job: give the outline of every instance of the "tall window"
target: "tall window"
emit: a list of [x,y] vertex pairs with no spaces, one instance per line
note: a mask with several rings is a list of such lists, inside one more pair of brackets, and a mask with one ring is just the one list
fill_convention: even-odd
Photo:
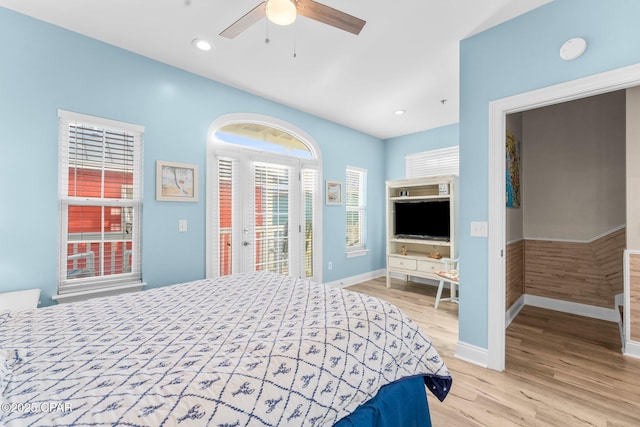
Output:
[[111,292],[135,287],[140,288],[141,283],[140,260],[140,220],[142,197],[142,145],[143,127],[59,110],[59,184],[58,197],[60,209],[59,239],[60,243],[58,289],[57,300],[73,299],[79,296],[107,291]]
[[346,188],[345,192],[346,210],[346,221],[347,225],[346,234],[346,247],[348,256],[356,256],[366,254],[367,239],[366,232],[366,218],[367,214],[366,201],[366,192],[367,172],[363,169],[352,167],[347,167],[346,174]]

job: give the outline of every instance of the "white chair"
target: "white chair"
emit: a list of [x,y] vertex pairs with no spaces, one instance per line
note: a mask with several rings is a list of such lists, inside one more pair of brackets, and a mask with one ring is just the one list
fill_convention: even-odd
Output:
[[[459,266],[458,259],[442,258],[441,260],[444,264],[444,269],[436,272],[436,274],[440,280],[435,301],[434,309],[437,309],[440,301],[450,301],[458,304],[459,271],[458,270]],[[441,298],[442,293],[445,281],[450,284],[450,294],[449,298]]]

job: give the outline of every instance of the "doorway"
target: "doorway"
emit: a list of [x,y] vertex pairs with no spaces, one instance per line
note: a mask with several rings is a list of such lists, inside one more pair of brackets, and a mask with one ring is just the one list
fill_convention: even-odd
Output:
[[[493,369],[504,371],[505,361],[505,309],[506,305],[505,288],[505,205],[504,200],[505,178],[504,170],[506,115],[510,114],[613,91],[640,85],[640,65],[632,66],[521,94],[491,102],[489,108],[489,198],[488,202],[489,218],[488,259],[488,342],[487,367]],[[628,295],[624,312],[628,312]]]
[[214,277],[252,271],[268,271],[321,282],[320,184],[318,150],[310,138],[290,125],[265,116],[247,115],[227,115],[215,121],[210,128],[207,163],[208,178],[207,205],[207,277]]
[[524,197],[511,197],[506,210],[506,295],[507,325],[525,305],[555,310],[615,323],[619,320],[614,307],[616,296],[623,293],[623,256],[626,243],[626,90],[620,90],[507,115],[507,149],[520,167],[519,174],[513,173],[516,191],[510,192]]

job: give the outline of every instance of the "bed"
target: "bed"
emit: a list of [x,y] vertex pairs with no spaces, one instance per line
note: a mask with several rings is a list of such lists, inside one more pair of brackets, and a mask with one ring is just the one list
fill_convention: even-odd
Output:
[[394,425],[393,417],[400,415],[417,426],[430,425],[425,388],[442,401],[451,387],[451,376],[434,346],[415,324],[391,304],[366,295],[267,272],[258,272],[195,281],[141,292],[0,315],[0,425],[149,426],[172,425],[249,426],[333,426]]

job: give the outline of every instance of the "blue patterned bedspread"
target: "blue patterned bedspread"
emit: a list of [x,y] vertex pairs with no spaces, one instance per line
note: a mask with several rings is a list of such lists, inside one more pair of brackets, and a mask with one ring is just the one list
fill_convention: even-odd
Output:
[[174,425],[247,426],[330,426],[356,409],[361,404],[373,397],[383,385],[411,376],[425,376],[425,383],[442,401],[452,382],[446,367],[433,346],[415,324],[392,305],[370,296],[270,273],[259,272],[198,281],[141,292],[11,314],[0,314],[0,425],[149,426]]

